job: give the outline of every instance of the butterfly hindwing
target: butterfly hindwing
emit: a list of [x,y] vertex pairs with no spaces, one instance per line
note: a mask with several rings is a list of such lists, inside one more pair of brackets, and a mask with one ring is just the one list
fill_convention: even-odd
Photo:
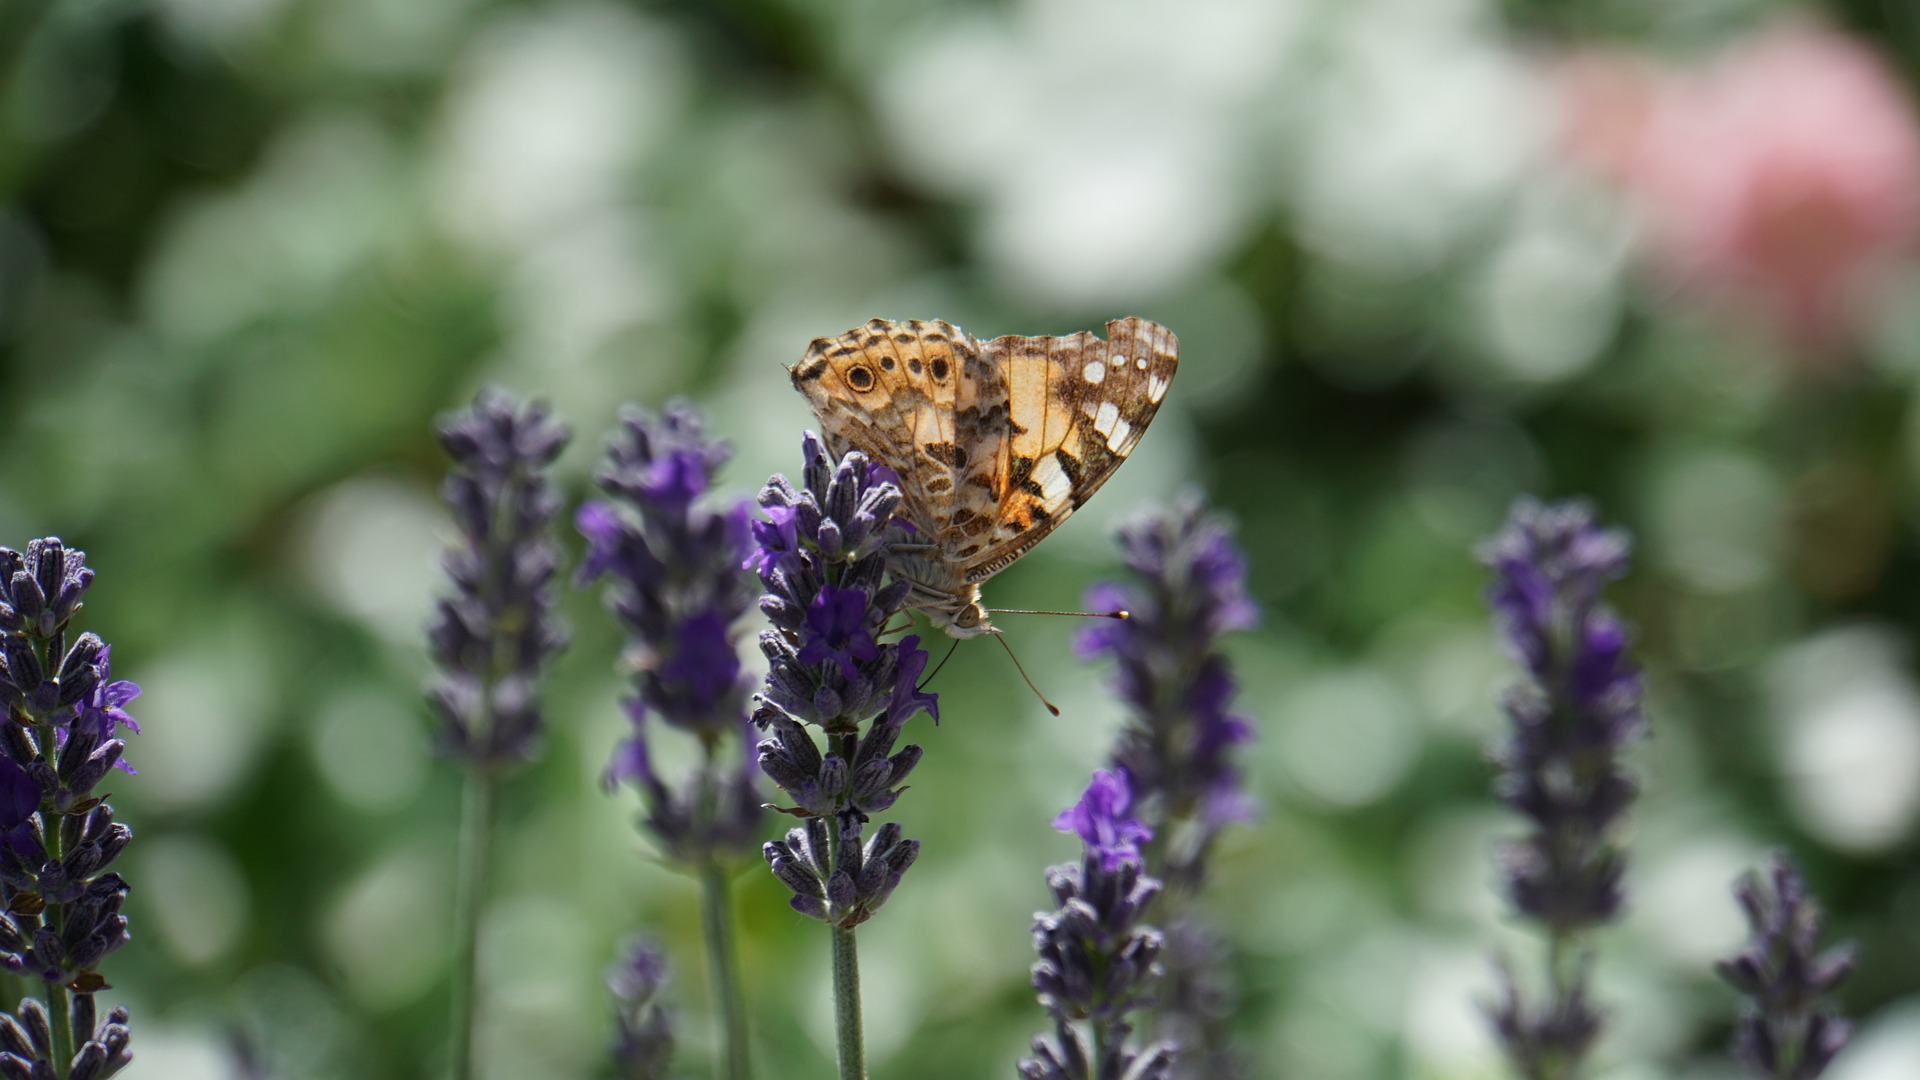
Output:
[[1107,341],[1085,333],[1061,337],[1001,337],[983,345],[987,366],[1000,370],[1008,390],[1009,436],[992,448],[996,461],[996,511],[992,542],[966,561],[965,578],[972,583],[985,580],[1029,550],[1090,498],[1134,448],[1164,397],[1178,363],[1176,338],[1162,326],[1136,318],[1109,321]]

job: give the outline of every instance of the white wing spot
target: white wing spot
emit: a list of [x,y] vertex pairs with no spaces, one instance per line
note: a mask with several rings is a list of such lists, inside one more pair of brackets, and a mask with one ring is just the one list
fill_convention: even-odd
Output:
[[1109,435],[1114,429],[1116,424],[1121,423],[1118,407],[1112,401],[1107,401],[1100,404],[1094,418],[1094,427],[1097,432],[1103,435]]
[[1170,380],[1154,375],[1149,377],[1148,384],[1148,395],[1151,401],[1156,403],[1162,400],[1170,384]]
[[1127,361],[1127,356],[1121,352],[1116,351],[1110,354],[1109,360],[1112,365],[1117,368],[1123,368]]
[[1147,369],[1148,365],[1147,357],[1143,356],[1136,360],[1136,366],[1138,369],[1143,371]]
[[1071,495],[1071,482],[1053,454],[1049,454],[1038,462],[1030,473],[1030,477],[1041,489],[1043,499],[1048,507],[1063,505]]
[[1103,382],[1106,375],[1106,366],[1102,361],[1095,359],[1087,362],[1083,369],[1083,377],[1087,383],[1097,385]]
[[1082,409],[1085,415],[1089,418],[1097,418],[1098,414],[1098,408],[1095,402],[1089,399],[1082,402]]
[[1116,417],[1112,430],[1107,441],[1108,449],[1112,452],[1118,454],[1126,442],[1131,432],[1130,424],[1125,420]]

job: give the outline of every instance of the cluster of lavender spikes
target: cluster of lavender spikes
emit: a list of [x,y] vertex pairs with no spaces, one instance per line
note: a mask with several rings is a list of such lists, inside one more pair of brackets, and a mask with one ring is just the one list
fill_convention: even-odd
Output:
[[[884,903],[918,854],[918,841],[903,839],[899,827],[889,822],[862,841],[869,815],[889,809],[923,752],[916,744],[894,749],[905,723],[923,710],[937,717],[937,697],[917,687],[928,658],[915,636],[883,643],[884,628],[903,608],[909,585],[885,575],[887,551],[911,536],[910,527],[895,516],[902,499],[896,476],[854,451],[835,464],[817,437],[809,432],[803,442],[804,464],[800,488],[775,475],[759,497],[767,519],[752,526],[758,550],[751,561],[767,590],[759,604],[774,627],[760,636],[770,669],[754,720],[771,736],[758,745],[760,767],[796,804],[788,811],[806,822],[763,849],[774,873],[793,893],[794,910],[846,930],[864,921]],[[820,727],[829,743],[824,754],[803,725]]]
[[133,683],[110,678],[110,647],[90,631],[68,642],[69,626],[94,578],[81,551],[66,549],[58,538],[31,541],[24,554],[0,547],[0,693],[9,717],[0,731],[0,863],[0,968],[44,983],[48,1000],[23,999],[13,1017],[0,1014],[0,1076],[23,1080],[55,1076],[91,1080],[113,1075],[130,1062],[127,1012],[119,1007],[100,1020],[92,996],[107,985],[95,968],[127,939],[127,920],[121,912],[129,887],[109,866],[130,842],[131,832],[93,790],[116,765],[127,771],[118,729],[139,730],[124,708],[140,691]]
[[1613,920],[1621,910],[1624,855],[1613,836],[1637,789],[1620,762],[1620,751],[1643,733],[1641,678],[1626,659],[1627,629],[1601,602],[1602,590],[1625,572],[1630,545],[1623,533],[1599,528],[1589,507],[1577,502],[1548,506],[1523,499],[1480,554],[1496,575],[1487,595],[1510,651],[1524,667],[1529,679],[1506,694],[1503,704],[1512,727],[1496,756],[1502,771],[1496,786],[1501,799],[1531,822],[1531,833],[1504,846],[1500,863],[1508,896],[1518,914],[1544,928],[1550,940],[1547,1002],[1530,1007],[1504,967],[1502,999],[1489,1010],[1496,1034],[1523,1077],[1553,1076],[1582,1059],[1603,1023],[1586,992],[1589,958],[1573,946],[1581,933]]
[[1027,1080],[1168,1080],[1173,1074],[1176,1047],[1163,1040],[1138,1051],[1128,1047],[1131,1013],[1155,1005],[1162,944],[1161,932],[1143,923],[1147,910],[1161,891],[1161,883],[1144,872],[1139,844],[1152,838],[1152,830],[1129,815],[1132,800],[1125,772],[1098,770],[1082,799],[1055,818],[1055,828],[1078,836],[1085,845],[1081,862],[1050,867],[1046,877],[1058,910],[1037,914],[1032,934],[1039,959],[1032,967],[1032,982],[1056,1029],[1033,1040],[1034,1055],[1019,1062],[1019,1074]]
[[1091,610],[1128,610],[1128,620],[1099,621],[1081,633],[1077,643],[1083,656],[1113,658],[1115,691],[1130,707],[1131,719],[1120,735],[1111,761],[1126,775],[1145,820],[1160,839],[1144,851],[1145,870],[1170,884],[1169,896],[1160,905],[1167,938],[1162,958],[1166,971],[1156,1018],[1156,1035],[1182,1047],[1176,1077],[1227,1080],[1246,1071],[1226,1036],[1235,990],[1216,932],[1183,903],[1205,882],[1207,858],[1222,828],[1253,815],[1234,757],[1236,749],[1252,737],[1251,724],[1231,711],[1236,684],[1219,644],[1225,634],[1252,626],[1258,613],[1245,591],[1245,562],[1223,522],[1208,514],[1199,498],[1188,497],[1170,512],[1149,516],[1122,529],[1118,537],[1133,584],[1098,584],[1086,597]]
[[[752,606],[755,591],[741,564],[751,549],[745,501],[719,512],[702,505],[730,449],[706,438],[700,418],[690,407],[676,404],[657,418],[636,410],[625,413],[595,481],[609,498],[584,504],[575,519],[589,552],[577,576],[581,585],[605,576],[609,605],[628,635],[628,663],[636,675],[635,694],[623,704],[633,728],[606,771],[609,784],[633,783],[648,805],[646,823],[669,856],[687,865],[749,853],[759,839],[761,808],[752,781],[755,757],[745,704],[748,690],[734,643],[734,624]],[[699,739],[705,757],[686,789],[676,792],[653,770],[647,725],[651,717]],[[741,740],[734,764],[722,764],[721,751],[728,738]]]
[[1851,943],[1820,952],[1822,919],[1798,870],[1783,855],[1772,859],[1768,881],[1750,872],[1735,885],[1734,893],[1748,920],[1752,935],[1743,951],[1715,966],[1722,978],[1750,999],[1736,1030],[1731,1052],[1761,1080],[1816,1080],[1846,1044],[1851,1032],[1850,1023],[1820,1003],[1853,972],[1858,953]]
[[443,568],[455,587],[452,595],[439,600],[428,643],[441,677],[430,690],[443,752],[476,768],[491,770],[531,759],[542,723],[536,688],[545,664],[566,645],[567,632],[554,614],[554,582],[561,555],[549,528],[562,503],[544,473],[566,444],[570,434],[540,403],[522,404],[503,391],[488,389],[439,428],[440,441],[455,463],[443,486],[443,497],[453,512],[461,536],[443,557]]

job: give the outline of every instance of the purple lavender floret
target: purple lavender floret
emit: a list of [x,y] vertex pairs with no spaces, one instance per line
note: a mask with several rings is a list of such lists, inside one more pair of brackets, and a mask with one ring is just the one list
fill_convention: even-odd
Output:
[[1148,826],[1126,815],[1132,800],[1128,775],[1122,772],[1097,770],[1089,787],[1081,800],[1058,815],[1051,824],[1056,830],[1078,835],[1086,847],[1089,856],[1098,860],[1105,872],[1116,872],[1124,862],[1141,863],[1140,841],[1151,840],[1153,832]]
[[900,827],[891,821],[881,826],[869,840],[861,841],[867,820],[857,811],[847,810],[837,817],[839,851],[836,855],[827,818],[814,817],[789,831],[785,838],[765,845],[766,857],[775,876],[794,893],[789,905],[798,913],[846,930],[868,920],[888,899],[919,854],[919,841],[904,839]]
[[1783,855],[1773,856],[1768,880],[1750,871],[1735,884],[1734,891],[1752,933],[1743,951],[1715,965],[1718,975],[1748,998],[1730,1048],[1734,1058],[1763,1080],[1816,1080],[1845,1046],[1851,1034],[1851,1023],[1821,1002],[1852,974],[1859,956],[1851,942],[1820,952],[1823,919],[1798,869]]
[[126,1010],[116,1008],[104,1024],[97,1024],[93,993],[107,984],[95,969],[129,938],[124,908],[128,884],[109,868],[127,847],[132,833],[94,790],[116,766],[129,773],[119,732],[140,730],[125,708],[140,692],[135,683],[111,678],[110,646],[91,631],[69,639],[69,627],[95,577],[82,552],[68,548],[56,537],[29,542],[24,553],[0,547],[0,697],[9,719],[0,729],[0,970],[45,983],[47,998],[68,1015],[73,1046],[57,1044],[47,1004],[36,998],[23,998],[14,1015],[0,1014],[0,1077],[55,1076],[55,1060],[67,1054],[66,1075],[87,1078],[109,1076],[130,1061]]
[[667,1080],[675,1046],[671,1013],[661,1002],[669,976],[666,960],[659,948],[644,938],[633,938],[621,948],[621,959],[607,972],[607,984],[615,1002],[616,1037],[610,1056],[613,1080]]
[[[769,518],[754,527],[757,550],[747,563],[758,571],[766,591],[759,606],[774,627],[761,633],[761,647],[772,668],[761,697],[790,718],[835,733],[849,732],[894,703],[901,693],[901,664],[914,651],[905,640],[897,646],[878,645],[886,623],[902,610],[911,585],[903,580],[887,580],[886,551],[912,535],[895,516],[902,494],[891,473],[854,451],[836,465],[811,431],[803,439],[804,486],[796,488],[785,476],[773,476],[758,500]],[[921,706],[934,713],[933,695],[920,696]]]
[[[616,750],[605,776],[609,784],[630,783],[640,790],[647,807],[646,824],[671,858],[690,864],[750,852],[758,842],[762,812],[751,774],[757,757],[746,711],[748,688],[735,645],[735,624],[754,604],[753,580],[741,567],[751,544],[746,501],[709,506],[717,473],[731,455],[724,443],[707,438],[702,418],[689,404],[673,403],[657,416],[636,409],[625,411],[595,481],[607,498],[584,503],[575,520],[589,547],[577,583],[605,580],[608,605],[627,634],[626,663],[635,673],[634,694],[622,704],[632,725],[627,739]],[[655,720],[698,739],[703,759],[684,784],[669,784],[651,768],[651,725]],[[726,749],[731,739],[741,739],[737,752]]]
[[[833,463],[817,435],[806,434],[801,487],[776,474],[759,497],[766,517],[752,526],[757,550],[744,562],[758,573],[765,589],[759,605],[773,626],[761,634],[761,647],[771,666],[753,720],[767,736],[758,746],[760,768],[794,803],[786,812],[808,820],[781,840],[764,845],[763,852],[775,874],[795,893],[790,903],[799,912],[847,929],[865,920],[884,902],[918,853],[918,842],[902,839],[898,825],[884,825],[862,844],[867,819],[892,807],[923,753],[917,744],[896,748],[906,722],[923,711],[938,719],[937,696],[918,688],[929,658],[914,635],[886,642],[886,627],[902,612],[910,585],[887,574],[887,555],[894,545],[912,542],[912,529],[896,516],[902,499],[896,476],[856,451]],[[809,728],[819,728],[827,741],[824,751]]]
[[1490,1019],[1509,1057],[1526,1077],[1557,1075],[1558,1064],[1579,1062],[1600,1031],[1603,1020],[1586,995],[1588,960],[1569,947],[1580,934],[1616,919],[1623,907],[1624,854],[1614,836],[1638,789],[1619,759],[1624,748],[1644,733],[1641,678],[1626,656],[1628,629],[1601,601],[1604,587],[1625,574],[1631,544],[1622,532],[1600,528],[1590,507],[1580,501],[1549,505],[1521,499],[1514,507],[1504,528],[1483,546],[1479,556],[1495,573],[1486,595],[1506,645],[1528,676],[1502,699],[1511,727],[1494,755],[1501,770],[1495,789],[1504,802],[1528,820],[1532,831],[1503,845],[1499,857],[1504,888],[1517,913],[1541,925],[1553,941],[1548,1001],[1529,1006],[1510,974],[1502,974],[1502,999],[1489,1008]]
[[1081,838],[1084,850],[1081,862],[1050,867],[1046,879],[1058,909],[1036,914],[1032,934],[1038,958],[1032,969],[1032,983],[1055,1031],[1035,1037],[1032,1056],[1019,1062],[1020,1076],[1034,1080],[1169,1080],[1175,1065],[1175,1046],[1162,1040],[1136,1052],[1128,1047],[1130,1013],[1156,1005],[1163,939],[1159,931],[1143,922],[1148,909],[1162,889],[1161,882],[1145,873],[1136,843],[1153,835],[1146,825],[1130,816],[1131,796],[1124,773],[1099,771],[1081,800],[1055,818],[1054,828]]
[[1165,835],[1149,869],[1184,887],[1200,884],[1211,843],[1224,826],[1251,818],[1254,807],[1244,790],[1234,752],[1253,735],[1250,721],[1231,710],[1236,683],[1218,643],[1225,634],[1254,626],[1258,613],[1245,591],[1245,564],[1224,523],[1208,514],[1199,499],[1187,498],[1170,513],[1149,516],[1120,530],[1119,540],[1134,581],[1127,585],[1102,583],[1087,593],[1090,611],[1128,611],[1128,619],[1099,620],[1081,633],[1076,646],[1084,657],[1109,656],[1115,661],[1114,687],[1134,713],[1114,748],[1113,764],[1125,771],[1147,819]]
[[[101,1080],[114,1075],[131,1063],[129,1013],[124,1007],[114,1007],[104,1019],[98,1018],[92,994],[75,994],[70,1021],[76,1047],[66,1075],[71,1080]],[[0,1014],[0,1078],[7,1080],[49,1080],[55,1076],[53,1024],[45,1006],[37,998],[23,998],[16,1015]]]
[[554,582],[561,558],[551,527],[562,501],[545,474],[571,436],[542,403],[525,403],[498,389],[479,392],[471,406],[444,420],[437,433],[453,464],[441,491],[460,534],[443,558],[443,569],[455,588],[440,601],[428,631],[429,647],[440,676],[428,691],[444,753],[479,768],[499,768],[531,759],[543,723],[536,690],[547,663],[565,646],[568,635],[555,613]]

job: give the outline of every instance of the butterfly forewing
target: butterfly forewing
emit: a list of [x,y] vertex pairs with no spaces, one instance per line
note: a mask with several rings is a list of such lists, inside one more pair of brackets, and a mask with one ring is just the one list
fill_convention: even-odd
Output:
[[956,436],[957,389],[970,362],[978,363],[973,341],[951,325],[938,321],[889,322],[877,319],[836,338],[815,340],[805,358],[790,371],[821,421],[829,449],[836,457],[856,448],[900,475],[907,518],[931,538],[949,527],[959,484],[953,472],[964,441]]

